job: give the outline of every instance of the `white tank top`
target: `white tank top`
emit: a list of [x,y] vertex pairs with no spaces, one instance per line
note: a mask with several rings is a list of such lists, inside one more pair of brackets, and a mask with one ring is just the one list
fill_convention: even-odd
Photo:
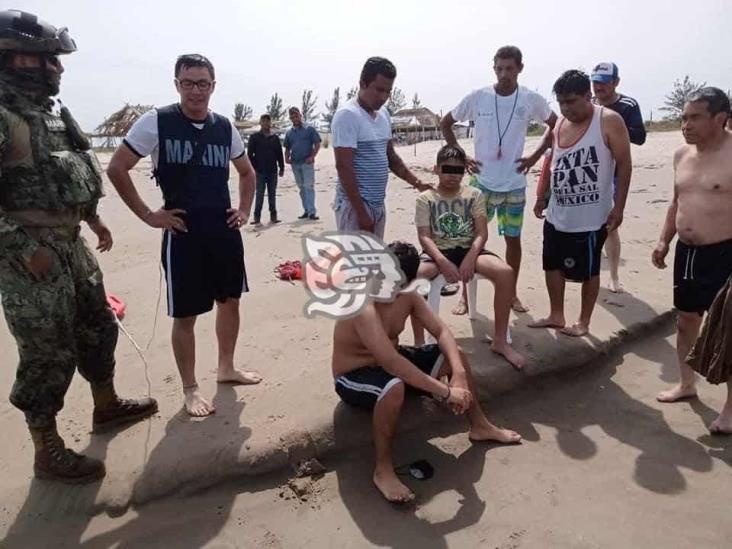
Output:
[[551,196],[545,218],[561,232],[582,232],[598,230],[604,225],[613,206],[615,161],[610,150],[605,143],[602,132],[602,115],[603,107],[593,105],[593,113],[591,122],[584,134],[573,144],[567,147],[560,147],[559,131],[566,118],[561,118],[555,130],[550,182],[551,188]]

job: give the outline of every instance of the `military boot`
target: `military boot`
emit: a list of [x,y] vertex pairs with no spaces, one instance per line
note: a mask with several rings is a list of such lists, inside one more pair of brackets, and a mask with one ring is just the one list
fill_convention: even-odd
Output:
[[30,430],[35,449],[34,471],[36,478],[50,480],[72,484],[78,484],[91,483],[104,477],[106,473],[104,463],[99,460],[78,454],[72,450],[66,448],[54,425],[48,428],[37,429],[31,428]]
[[123,399],[118,397],[111,382],[103,384],[92,384],[92,393],[95,405],[93,416],[93,433],[99,433],[107,431],[121,425],[137,422],[158,412],[157,401],[151,398],[135,399]]

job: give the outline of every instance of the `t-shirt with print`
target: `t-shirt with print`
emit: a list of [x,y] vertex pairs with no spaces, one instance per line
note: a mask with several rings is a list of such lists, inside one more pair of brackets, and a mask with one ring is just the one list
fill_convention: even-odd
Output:
[[428,190],[421,193],[416,200],[415,223],[417,227],[429,227],[434,241],[440,250],[458,248],[467,248],[471,246],[475,236],[475,227],[474,218],[486,217],[485,201],[480,190],[474,187],[462,185],[459,193],[451,197],[445,197],[435,190]]
[[[132,126],[123,141],[128,148],[140,158],[150,155],[154,167],[157,167],[159,152],[158,125],[158,118],[157,109],[152,109],[141,116]],[[245,148],[239,133],[232,125],[231,153],[229,158],[234,159],[241,157],[245,152]],[[191,124],[199,130],[203,129],[205,123],[192,121]]]
[[[387,149],[388,144],[391,139],[391,121],[385,108],[380,109],[373,116],[359,105],[357,99],[353,98],[342,106],[335,114],[331,126],[334,148],[348,148],[355,149],[353,164],[360,194],[362,200],[374,206],[382,206],[384,203],[389,172]],[[336,202],[348,199],[339,179],[336,188]]]
[[[552,111],[546,99],[539,94],[522,86],[509,96],[500,96],[492,86],[473,91],[462,100],[451,112],[453,118],[458,121],[473,120],[475,125],[474,157],[483,164],[477,177],[479,185],[487,190],[504,192],[526,188],[526,176],[516,171],[516,161],[523,156],[526,134],[530,121],[545,122],[550,116]],[[499,159],[499,131],[502,136]]]

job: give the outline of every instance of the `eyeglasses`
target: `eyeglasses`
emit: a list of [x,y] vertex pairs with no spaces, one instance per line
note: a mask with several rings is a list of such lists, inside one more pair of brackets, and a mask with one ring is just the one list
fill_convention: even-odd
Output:
[[180,80],[176,79],[181,88],[185,90],[190,90],[195,87],[202,91],[206,91],[210,89],[215,82],[203,79],[196,81],[188,79],[184,79]]

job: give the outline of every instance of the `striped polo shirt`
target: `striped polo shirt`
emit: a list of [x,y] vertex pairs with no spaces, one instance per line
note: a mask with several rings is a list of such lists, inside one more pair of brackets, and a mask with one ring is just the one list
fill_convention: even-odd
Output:
[[[336,113],[331,124],[333,146],[355,149],[354,166],[360,194],[363,200],[373,206],[382,206],[384,203],[389,172],[387,153],[387,145],[391,137],[391,122],[387,111],[384,107],[372,116],[358,104],[357,98],[353,98],[342,106]],[[339,179],[336,189],[336,201],[348,199]]]

